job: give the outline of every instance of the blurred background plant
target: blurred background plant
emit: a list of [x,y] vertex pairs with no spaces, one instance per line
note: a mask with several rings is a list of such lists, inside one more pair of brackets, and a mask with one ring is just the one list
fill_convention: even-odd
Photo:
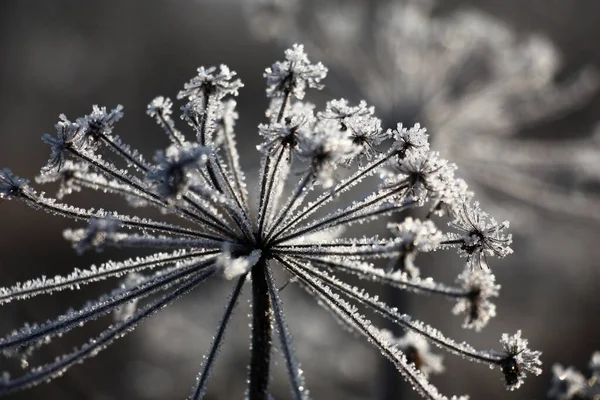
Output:
[[531,212],[540,209],[577,216],[583,219],[600,218],[600,199],[589,199],[587,189],[596,187],[600,177],[600,146],[591,135],[580,138],[555,136],[550,131],[547,138],[533,138],[519,133],[549,121],[553,121],[579,108],[597,92],[599,80],[597,72],[591,67],[558,78],[561,55],[547,37],[537,34],[518,35],[504,22],[477,10],[464,8],[441,14],[437,2],[432,0],[344,1],[253,0],[245,3],[251,28],[257,37],[274,41],[286,46],[295,42],[302,42],[321,59],[338,69],[331,90],[350,98],[363,98],[381,110],[383,125],[388,127],[399,120],[410,126],[421,122],[430,132],[436,149],[468,170],[466,180],[491,191],[497,196],[487,202],[506,209],[503,216],[513,218],[522,228],[535,226]]
[[569,400],[573,399],[586,400],[597,400],[600,396],[600,352],[594,352],[588,365],[591,372],[590,377],[587,378],[575,368],[570,366],[566,368],[562,365],[557,363],[553,365],[552,370],[553,375],[551,388],[548,394],[548,397],[555,400]]
[[[280,48],[254,40],[247,29],[247,20],[237,0],[210,1],[148,0],[142,5],[134,2],[57,0],[52,3],[32,0],[0,4],[0,46],[3,62],[0,66],[0,140],[0,159],[23,176],[34,176],[48,151],[39,138],[56,122],[56,109],[73,116],[88,113],[90,104],[125,105],[128,117],[120,123],[120,132],[130,138],[133,146],[148,152],[159,146],[159,135],[145,134],[154,131],[153,121],[145,115],[145,105],[158,93],[173,93],[198,65],[233,64],[247,86],[238,101],[240,144],[254,152],[256,127],[267,104],[254,100],[263,97],[262,69],[280,56]],[[555,212],[536,211],[524,226],[529,235],[515,238],[515,255],[495,269],[498,281],[508,288],[498,300],[498,318],[479,334],[465,339],[479,348],[497,340],[493,332],[523,329],[523,333],[544,353],[544,376],[529,381],[513,398],[544,398],[548,390],[552,360],[584,366],[592,350],[598,347],[598,320],[580,315],[583,308],[588,316],[599,313],[600,274],[595,262],[600,256],[597,240],[600,232],[594,223]],[[196,298],[188,297],[107,352],[52,385],[13,397],[22,398],[164,399],[186,396],[204,350],[210,343],[213,329],[223,310],[220,303],[210,301],[225,290],[215,285]],[[562,67],[546,81],[563,88],[589,66],[600,66],[600,52],[593,39],[600,34],[600,5],[590,0],[527,2],[519,0],[446,1],[431,12],[442,20],[467,5],[477,8],[508,24],[517,42],[540,33],[551,39],[562,53]],[[311,304],[295,300],[293,312],[302,327],[295,339],[310,383],[325,380],[324,386],[310,384],[316,398],[376,399],[380,389],[377,374],[378,354],[338,329],[337,324]],[[34,213],[9,201],[1,206],[3,222],[12,229],[0,231],[0,278],[4,281],[20,281],[50,270],[61,274],[99,259],[97,255],[77,257],[58,233],[69,223]],[[533,140],[538,144],[560,139],[588,144],[600,111],[600,98],[591,92],[564,112],[530,126],[507,124],[506,136],[486,135],[492,139]],[[0,319],[14,326],[24,321],[43,320],[85,300],[76,294],[66,293],[38,302],[3,308]],[[241,360],[234,351],[220,360],[213,384],[222,389],[214,398],[225,398],[244,389],[231,383],[244,381],[248,335],[230,335],[228,344],[237,343]],[[431,377],[444,393],[461,393],[474,367],[447,357],[445,374]],[[464,336],[457,320],[440,316],[437,303],[425,299],[411,306],[452,336]],[[472,398],[493,398],[488,389],[499,384],[497,375],[491,372],[470,386]],[[367,95],[344,83],[334,97],[346,96],[354,104]],[[512,211],[510,196],[495,189],[488,192],[494,203]],[[571,172],[548,182],[565,184],[560,193],[572,194]],[[579,204],[575,213],[583,216],[594,211]],[[241,160],[246,172],[253,168],[250,156]],[[86,328],[72,340],[79,341],[92,333]],[[324,61],[334,70],[339,68],[315,53],[311,58]],[[379,3],[367,2],[375,6],[368,13],[373,22]],[[248,323],[240,317],[231,333]],[[337,85],[330,75],[326,82],[330,90]],[[590,196],[597,193],[595,186],[586,184]],[[455,275],[459,265],[455,265],[445,278]],[[521,201],[516,211],[530,210]],[[503,390],[496,393],[503,398],[510,397]],[[306,17],[316,19],[307,8]],[[80,197],[87,204],[96,200]],[[428,130],[437,140],[434,127]],[[494,184],[505,176],[495,176]]]

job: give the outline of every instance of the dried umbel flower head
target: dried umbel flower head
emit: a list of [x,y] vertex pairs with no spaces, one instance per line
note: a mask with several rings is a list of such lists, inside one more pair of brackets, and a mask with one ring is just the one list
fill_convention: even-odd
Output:
[[[405,291],[445,298],[457,302],[455,311],[468,313],[466,327],[480,329],[495,312],[490,300],[498,291],[489,269],[476,268],[475,256],[500,257],[510,254],[510,236],[475,203],[452,165],[430,150],[426,131],[419,127],[382,131],[373,109],[362,102],[355,106],[345,99],[329,102],[324,111],[314,112],[315,105],[301,101],[307,88],[320,88],[327,69],[310,61],[299,44],[285,53],[286,59],[267,70],[267,93],[272,99],[267,122],[259,126],[261,167],[257,191],[258,211],[251,210],[248,189],[235,142],[235,102],[231,99],[242,85],[227,67],[200,68],[178,97],[187,99],[181,115],[194,132],[197,140],[189,140],[172,121],[172,101],[159,96],[148,105],[148,113],[165,132],[170,144],[150,162],[111,133],[123,110],[94,107],[92,114],[71,122],[63,115],[57,127],[57,137],[43,136],[53,153],[37,181],[60,183],[60,198],[76,190],[90,189],[122,196],[134,207],[152,207],[181,219],[183,225],[109,211],[70,206],[39,192],[7,169],[0,171],[0,198],[20,201],[38,210],[89,223],[87,228],[67,230],[64,236],[79,251],[109,247],[157,249],[152,255],[76,270],[67,276],[43,277],[0,288],[0,305],[86,285],[110,278],[128,276],[116,288],[98,299],[41,324],[28,324],[0,338],[0,351],[6,356],[25,356],[75,328],[106,315],[117,316],[116,322],[74,351],[11,379],[7,372],[0,379],[0,395],[12,393],[61,376],[68,369],[94,355],[168,305],[210,279],[232,280],[231,294],[190,398],[202,398],[243,288],[250,284],[252,295],[251,351],[249,359],[248,398],[264,400],[269,396],[272,338],[278,336],[294,399],[307,399],[309,395],[287,324],[284,309],[273,270],[279,268],[289,284],[303,289],[346,328],[367,340],[392,362],[407,381],[426,399],[447,399],[428,380],[428,374],[441,371],[439,357],[428,352],[430,344],[467,359],[501,368],[511,389],[521,385],[525,371],[539,374],[539,353],[529,350],[520,335],[502,337],[504,352],[480,351],[406,315],[346,280],[355,277]],[[469,264],[460,276],[461,286],[449,286],[418,275],[418,257],[422,252],[452,249],[469,256]],[[388,236],[351,237],[351,226],[375,222],[403,211],[422,209],[423,219],[411,218],[388,226]],[[374,325],[365,313],[378,314],[407,331],[406,337],[397,340]],[[390,261],[400,259],[411,268],[386,268]],[[362,182],[370,178],[376,181],[364,195]],[[126,168],[118,168],[110,155],[124,159]]]

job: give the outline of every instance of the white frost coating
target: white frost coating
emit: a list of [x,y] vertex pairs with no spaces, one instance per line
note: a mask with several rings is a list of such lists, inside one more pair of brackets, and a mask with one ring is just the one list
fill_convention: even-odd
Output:
[[246,273],[254,266],[257,264],[261,257],[262,252],[259,250],[254,250],[249,254],[245,256],[241,256],[237,257],[232,254],[229,244],[225,244],[216,260],[216,266],[222,270],[222,272],[226,279],[230,280]]
[[18,283],[11,287],[0,288],[0,305],[7,303],[13,300],[24,299],[41,294],[47,294],[62,290],[69,289],[74,290],[80,288],[80,286],[113,277],[119,277],[131,272],[140,271],[174,263],[180,260],[188,258],[200,257],[211,252],[202,250],[192,251],[178,250],[171,253],[156,253],[146,257],[126,260],[121,262],[116,262],[110,261],[97,267],[93,265],[87,270],[76,269],[68,275],[64,276],[57,275],[53,277],[43,277]]

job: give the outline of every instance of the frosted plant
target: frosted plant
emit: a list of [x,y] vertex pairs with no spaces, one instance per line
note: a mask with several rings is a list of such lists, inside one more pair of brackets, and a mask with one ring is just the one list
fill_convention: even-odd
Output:
[[[503,195],[504,202],[481,200],[484,204],[501,208],[524,227],[529,226],[523,205],[586,218],[600,219],[600,204],[595,193],[589,189],[600,177],[597,166],[600,150],[594,137],[533,139],[518,134],[521,130],[559,117],[583,104],[596,92],[598,82],[596,72],[586,68],[580,74],[560,83],[555,81],[560,62],[556,49],[545,37],[534,35],[519,37],[507,26],[494,18],[473,10],[461,10],[442,15],[435,13],[435,0],[342,1],[255,0],[246,3],[249,23],[258,36],[288,45],[299,40],[336,70],[338,81],[332,90],[354,98],[364,98],[377,107],[385,129],[398,121],[422,123],[434,133],[431,139],[436,150],[460,166],[469,185],[476,185],[480,197],[486,188]],[[558,182],[557,175],[563,177],[569,184]]]
[[557,400],[568,400],[573,399],[588,400],[597,400],[600,396],[600,352],[594,352],[590,361],[589,366],[592,373],[588,380],[579,371],[572,367],[565,368],[560,364],[555,364],[552,369],[553,374],[551,390],[547,393],[549,398]]
[[[25,361],[30,353],[77,327],[112,313],[116,320],[97,337],[52,362],[29,369],[13,379],[6,373],[0,375],[0,396],[58,378],[70,368],[101,351],[166,306],[211,278],[233,281],[230,296],[190,397],[201,399],[244,286],[250,283],[252,304],[251,342],[247,396],[251,399],[268,399],[273,335],[278,337],[295,400],[310,397],[292,342],[279,292],[284,285],[300,286],[345,327],[374,345],[425,399],[446,399],[428,380],[427,374],[440,371],[439,356],[429,354],[428,343],[464,358],[500,369],[510,390],[520,386],[526,373],[540,374],[539,352],[529,350],[518,332],[515,336],[502,335],[502,351],[479,351],[466,343],[460,343],[348,282],[356,278],[407,291],[445,298],[458,303],[454,312],[467,312],[466,326],[480,329],[495,312],[489,300],[499,293],[484,257],[506,257],[511,251],[507,223],[497,223],[479,208],[463,181],[455,177],[455,167],[430,150],[425,128],[416,127],[383,131],[372,110],[363,103],[353,106],[345,100],[330,101],[322,112],[314,112],[315,106],[301,101],[307,88],[320,88],[327,71],[323,65],[310,63],[300,44],[286,51],[284,60],[267,69],[268,121],[257,128],[264,141],[259,147],[261,167],[257,192],[257,212],[253,212],[235,141],[235,100],[242,84],[226,66],[202,68],[177,96],[185,101],[181,116],[197,137],[191,142],[172,120],[172,101],[163,97],[155,98],[147,108],[171,143],[150,162],[113,133],[115,124],[122,116],[122,106],[111,111],[95,106],[91,114],[72,122],[62,114],[56,128],[57,134],[42,137],[51,147],[51,157],[38,178],[39,183],[60,182],[58,198],[50,198],[5,168],[0,174],[0,197],[18,200],[36,209],[89,224],[84,228],[66,230],[64,235],[79,252],[110,247],[156,249],[152,255],[77,269],[67,276],[46,276],[0,288],[0,304],[85,286],[109,278],[126,277],[115,289],[77,309],[40,324],[27,324],[0,339],[0,351],[7,357],[16,356]],[[151,207],[181,219],[182,225],[105,210],[75,207],[60,201],[72,192],[87,189],[124,196],[132,207]],[[457,287],[419,277],[416,261],[419,253],[454,250],[468,258]],[[423,219],[410,218],[388,226],[391,235],[352,237],[348,228],[407,210],[422,211]],[[371,323],[366,313],[380,314],[409,333],[400,340]],[[412,275],[385,265],[394,258],[411,265]],[[369,178],[379,184],[364,197],[359,190]],[[426,364],[417,362],[415,350]],[[276,283],[275,273],[285,278]]]

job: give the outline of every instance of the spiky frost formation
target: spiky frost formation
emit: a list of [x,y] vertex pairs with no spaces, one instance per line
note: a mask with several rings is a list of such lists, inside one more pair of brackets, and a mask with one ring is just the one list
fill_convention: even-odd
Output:
[[[428,136],[420,126],[382,133],[372,107],[362,103],[352,107],[345,99],[329,102],[324,111],[314,113],[315,105],[299,101],[308,87],[321,88],[326,69],[320,64],[311,64],[299,45],[286,52],[286,61],[275,63],[266,74],[271,105],[267,111],[268,120],[257,128],[264,141],[258,148],[262,163],[257,190],[258,210],[251,213],[248,192],[235,141],[235,102],[230,98],[243,85],[227,67],[200,68],[178,97],[189,100],[182,108],[182,118],[192,129],[197,141],[188,140],[172,119],[172,101],[157,96],[146,110],[164,132],[170,144],[150,162],[112,133],[123,112],[120,106],[112,111],[95,106],[90,114],[71,122],[61,115],[56,137],[44,135],[53,154],[37,179],[39,183],[60,182],[59,198],[84,188],[123,196],[133,207],[150,206],[181,219],[182,225],[108,211],[75,207],[45,196],[7,169],[0,171],[0,197],[18,200],[36,209],[87,223],[88,227],[65,231],[64,235],[80,253],[91,248],[155,248],[156,254],[117,262],[111,261],[63,276],[43,277],[0,288],[0,304],[79,287],[110,278],[126,277],[115,289],[80,307],[40,324],[27,324],[0,339],[0,350],[5,356],[26,355],[75,328],[110,314],[117,320],[97,337],[50,363],[30,369],[14,378],[2,373],[0,395],[12,393],[61,376],[66,370],[101,351],[161,309],[214,276],[231,280],[233,288],[190,398],[202,398],[243,288],[250,281],[253,314],[247,397],[262,400],[268,397],[273,333],[278,334],[294,400],[310,398],[294,346],[272,269],[279,267],[290,276],[286,281],[307,291],[347,329],[366,339],[391,361],[408,382],[426,399],[447,399],[427,380],[427,374],[439,371],[439,358],[429,353],[427,342],[466,359],[502,368],[511,389],[521,384],[525,371],[538,373],[538,353],[528,350],[525,339],[503,335],[503,352],[478,351],[466,343],[459,343],[340,278],[352,276],[400,290],[447,298],[469,313],[468,324],[478,329],[494,314],[489,300],[498,293],[491,272],[469,267],[460,275],[462,286],[450,286],[419,276],[416,260],[420,253],[458,247],[459,252],[501,257],[511,252],[504,225],[498,225],[474,204],[463,181],[455,177],[455,168],[429,149]],[[388,236],[344,236],[352,225],[370,223],[408,209],[423,209],[423,220],[409,218],[390,227]],[[379,314],[408,331],[404,339],[396,340],[375,326],[366,314]],[[378,181],[378,187],[365,193],[359,189],[368,177]],[[448,233],[439,229],[448,221],[433,222],[440,215],[450,220]],[[388,268],[390,260],[403,260],[404,268]],[[125,160],[126,167],[120,169],[112,159],[115,155]]]
[[[393,0],[377,2],[342,0],[254,0],[245,2],[249,24],[258,37],[275,41],[286,47],[295,42],[305,43],[306,47],[336,71],[338,80],[332,90],[340,96],[363,98],[377,108],[384,129],[393,128],[398,121],[423,123],[432,133],[432,144],[441,155],[459,166],[464,177],[482,198],[487,187],[504,194],[509,201],[499,202],[488,196],[480,202],[503,209],[502,217],[514,219],[523,228],[531,228],[535,213],[523,211],[523,202],[532,210],[540,209],[583,218],[600,220],[600,201],[596,192],[590,189],[600,178],[596,162],[600,156],[600,150],[592,137],[576,138],[567,134],[539,140],[518,135],[525,128],[546,123],[585,104],[598,91],[598,72],[589,67],[565,80],[555,79],[561,68],[560,57],[552,43],[546,38],[535,34],[523,35],[495,18],[475,10],[461,9],[448,13],[436,12],[445,2],[438,0]],[[567,188],[547,170],[557,170],[572,177]]]
[[555,364],[552,368],[553,377],[550,389],[548,393],[549,398],[555,400],[569,400],[573,399],[586,400],[597,400],[600,396],[600,352],[596,352],[592,354],[589,366],[591,373],[590,377],[586,379],[582,373],[572,367],[565,368],[560,364]]
[[504,376],[507,389],[512,390],[519,388],[524,382],[527,372],[537,375],[541,374],[541,362],[539,359],[541,352],[537,351],[533,351],[528,348],[528,340],[521,338],[521,332],[520,330],[514,335],[503,334],[500,342],[503,348],[504,356],[500,364],[501,369]]
[[320,89],[324,86],[320,83],[325,77],[327,73],[327,69],[321,63],[315,64],[311,64],[305,52],[303,45],[294,44],[291,49],[286,50],[285,55],[286,60],[282,62],[275,62],[271,68],[267,68],[264,75],[267,81],[267,88],[266,92],[268,97],[288,97],[292,95],[299,100],[303,99],[307,88],[313,88]]

